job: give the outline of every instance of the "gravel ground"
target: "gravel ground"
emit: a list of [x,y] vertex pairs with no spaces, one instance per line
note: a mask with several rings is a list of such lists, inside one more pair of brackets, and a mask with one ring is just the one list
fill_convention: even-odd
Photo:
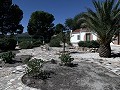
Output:
[[[69,50],[75,53],[71,53],[71,55],[75,60],[74,62],[80,63],[81,61],[85,67],[82,68],[86,75],[86,71],[93,70],[89,72],[88,75],[90,74],[90,79],[92,76],[91,83],[93,78],[94,81],[94,77],[96,82],[96,83],[92,84],[94,85],[94,88],[96,87],[96,89],[92,89],[90,90],[120,90],[120,84],[119,86],[118,81],[120,81],[119,77],[120,71],[120,58],[119,54],[118,55],[118,57],[107,58],[103,58],[99,57],[98,53],[93,53],[81,52],[73,49]],[[21,78],[24,74],[25,67],[24,65],[20,66],[22,65],[18,66],[10,67],[0,67],[0,90],[36,90],[36,89],[28,87],[22,84],[21,79]],[[42,50],[39,46],[38,48],[30,49],[19,50],[16,55],[19,57],[22,55],[32,55],[34,59],[35,58],[39,58],[42,59],[46,61],[48,61],[52,59],[58,60],[59,61],[58,57],[59,57],[58,53],[64,49],[60,48],[50,48],[50,50]],[[120,46],[112,46],[112,49],[114,53],[115,53],[120,53]],[[89,89],[85,89],[85,86],[84,89],[59,89],[62,90],[89,90]],[[78,64],[80,65],[76,68],[79,70],[80,70],[82,64]],[[103,73],[99,74],[101,71],[97,69],[101,68]],[[108,79],[108,80],[106,84],[103,82]],[[105,84],[105,87],[103,89],[102,85],[104,84]],[[98,68],[94,67],[94,65],[97,65]],[[100,76],[100,78],[97,83],[97,80],[99,78]],[[96,72],[98,73],[96,76]],[[100,71],[100,72],[98,72],[97,71],[99,71]],[[50,90],[52,90],[51,88]],[[103,72],[104,71],[106,72]]]

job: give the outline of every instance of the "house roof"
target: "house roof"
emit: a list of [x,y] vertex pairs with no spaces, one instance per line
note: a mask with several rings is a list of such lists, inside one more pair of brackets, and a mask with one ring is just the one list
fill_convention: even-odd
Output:
[[89,30],[84,28],[85,29],[80,28],[82,29],[77,29],[72,31],[72,33],[73,33],[76,34],[74,33],[86,32],[91,32]]
[[82,30],[79,29],[77,29],[72,32],[73,33],[78,33]]

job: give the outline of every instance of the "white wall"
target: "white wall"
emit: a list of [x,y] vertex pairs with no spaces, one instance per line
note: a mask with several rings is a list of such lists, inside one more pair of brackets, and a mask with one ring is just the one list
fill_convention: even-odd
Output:
[[77,34],[72,34],[70,40],[71,43],[77,43],[81,40],[77,40],[77,36],[80,35],[79,33]]
[[97,35],[96,34],[92,34],[93,36],[93,40],[97,40]]
[[86,32],[81,32],[81,41],[84,41],[84,39]]
[[[81,33],[72,34],[70,40],[71,43],[78,43],[80,41],[84,41],[85,35],[87,33],[91,33],[89,32],[79,32]],[[93,39],[93,40],[97,40],[97,36],[96,35],[92,33]],[[77,36],[80,35],[80,40],[77,40]]]

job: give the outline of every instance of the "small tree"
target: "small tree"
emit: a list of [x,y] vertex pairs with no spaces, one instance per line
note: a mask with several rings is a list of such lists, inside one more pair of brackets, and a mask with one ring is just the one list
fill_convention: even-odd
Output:
[[42,41],[49,42],[51,38],[51,37],[53,34],[53,29],[54,23],[53,25],[54,17],[53,15],[48,13],[49,12],[40,11],[36,11],[34,12],[33,12],[30,18],[27,28],[28,32],[32,37],[36,37],[37,35],[38,38],[42,38],[44,40]]

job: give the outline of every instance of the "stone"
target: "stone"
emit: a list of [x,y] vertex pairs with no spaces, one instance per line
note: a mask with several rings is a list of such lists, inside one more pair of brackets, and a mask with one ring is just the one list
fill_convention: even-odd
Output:
[[10,82],[16,81],[15,80],[15,79],[11,79]]
[[1,70],[4,68],[0,67],[0,71]]
[[23,67],[21,66],[17,66],[16,69],[18,71],[23,71]]
[[17,90],[23,90],[23,88],[22,87],[18,87]]
[[15,70],[13,71],[12,72],[12,73],[16,73],[16,70]]
[[106,65],[106,66],[110,66],[112,64],[109,63],[107,64]]
[[13,83],[10,82],[6,84],[10,85]]

